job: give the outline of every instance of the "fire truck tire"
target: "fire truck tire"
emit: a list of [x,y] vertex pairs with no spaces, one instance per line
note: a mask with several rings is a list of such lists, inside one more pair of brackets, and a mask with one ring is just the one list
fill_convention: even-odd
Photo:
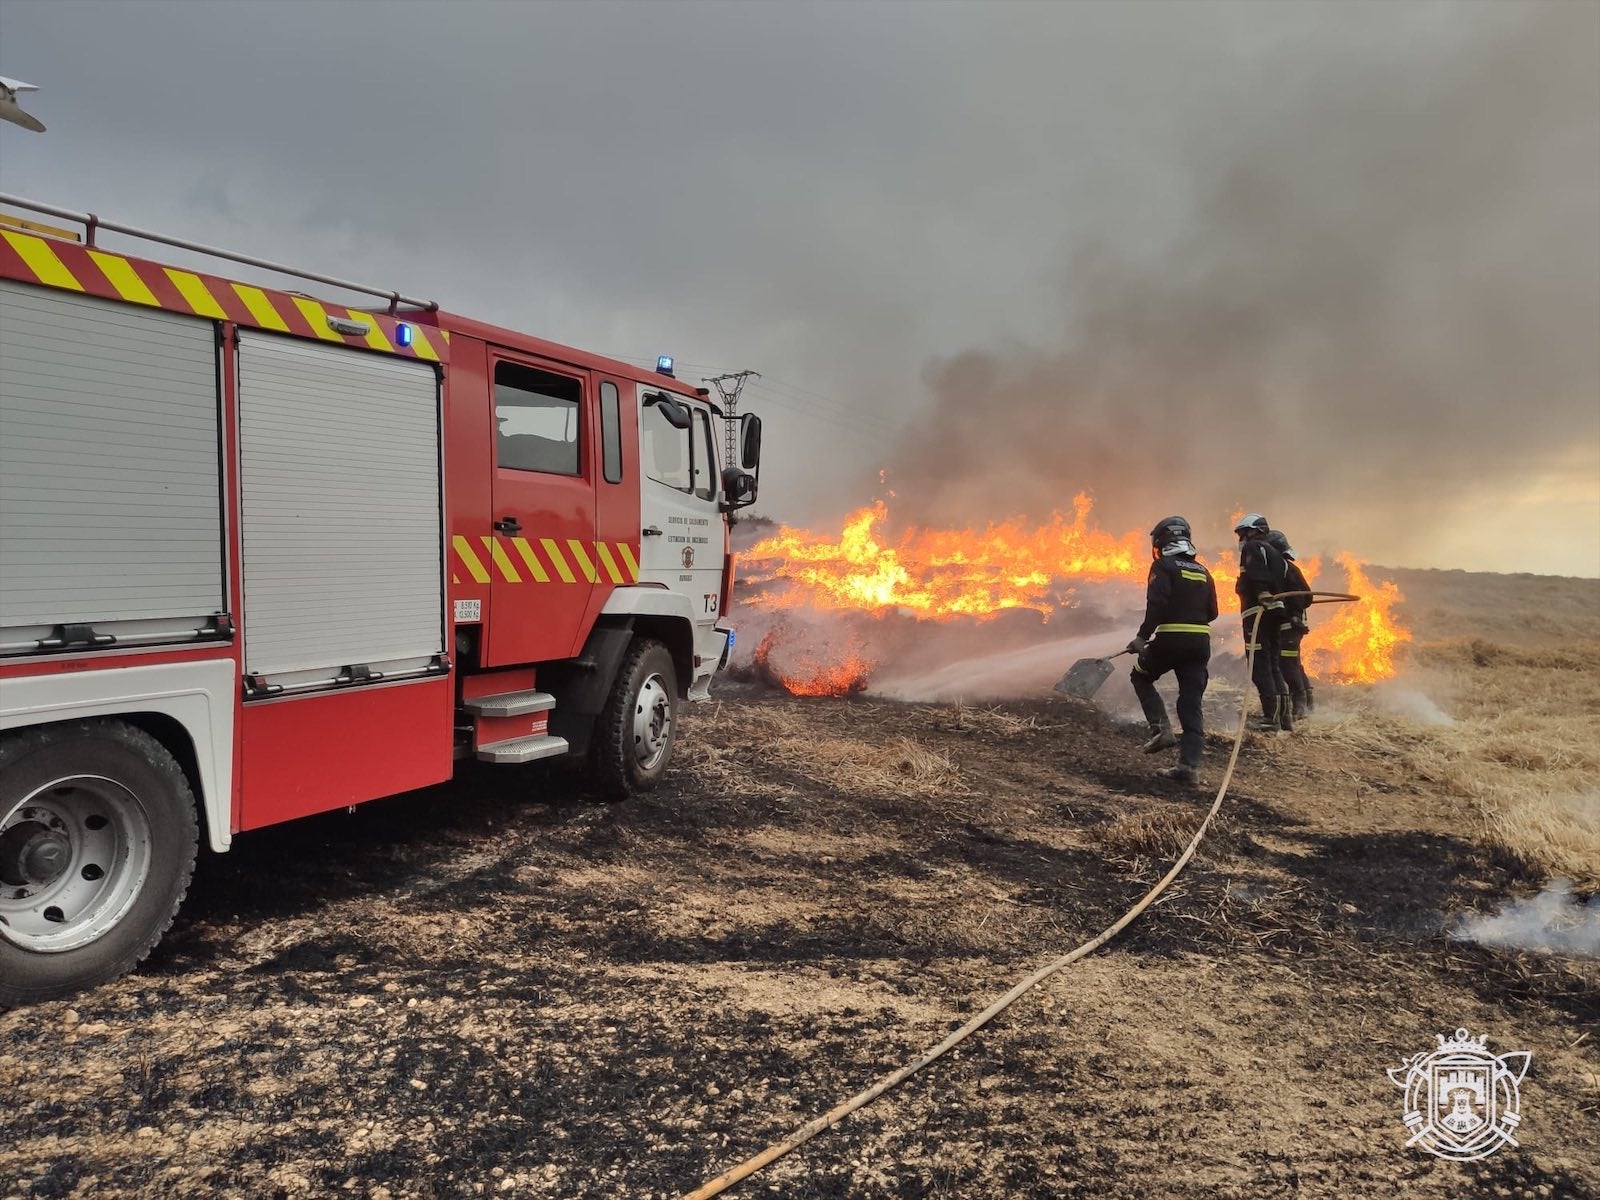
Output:
[[90,720],[32,729],[0,739],[0,1008],[63,997],[122,976],[140,962],[169,928],[190,884],[197,850],[198,829],[194,797],[181,766],[158,740],[136,727],[117,720]]
[[652,639],[634,639],[623,659],[605,705],[597,719],[591,752],[590,773],[597,790],[607,799],[618,800],[655,787],[664,776],[675,743],[679,699],[672,656],[665,645]]

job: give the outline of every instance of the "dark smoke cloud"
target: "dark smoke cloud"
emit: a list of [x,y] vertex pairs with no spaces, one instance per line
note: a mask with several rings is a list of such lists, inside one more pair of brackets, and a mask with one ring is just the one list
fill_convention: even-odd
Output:
[[1243,76],[1191,138],[1192,220],[1162,252],[1135,262],[1125,250],[1080,256],[1065,285],[1073,313],[1056,348],[973,349],[932,363],[924,376],[936,403],[913,436],[896,479],[901,513],[932,524],[1066,508],[1078,487],[1093,490],[1103,523],[1119,531],[1180,510],[1221,540],[1236,508],[1264,511],[1303,542],[1373,544],[1392,561],[1429,560],[1428,543],[1486,494],[1565,469],[1580,504],[1594,505],[1600,469],[1600,5],[1559,3],[1447,11],[1455,36],[1382,54],[1321,57],[1312,75]]

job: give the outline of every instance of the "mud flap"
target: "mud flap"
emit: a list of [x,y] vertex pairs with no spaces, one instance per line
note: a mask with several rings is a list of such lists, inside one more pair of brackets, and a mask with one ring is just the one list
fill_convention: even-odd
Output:
[[549,733],[567,739],[570,757],[580,757],[586,753],[592,736],[595,719],[604,707],[613,682],[633,636],[633,623],[630,618],[615,623],[597,624],[591,631],[578,659],[540,666],[538,673],[540,687],[556,697],[557,702],[549,721]]

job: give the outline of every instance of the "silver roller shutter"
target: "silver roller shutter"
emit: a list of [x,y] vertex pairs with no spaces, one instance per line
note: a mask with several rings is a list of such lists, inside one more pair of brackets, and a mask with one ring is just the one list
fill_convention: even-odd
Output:
[[216,332],[210,321],[0,279],[0,628],[44,636],[38,627],[177,619],[196,628],[224,607],[220,493]]
[[245,672],[301,683],[333,678],[344,665],[396,668],[443,652],[442,511],[438,380],[432,367],[417,361],[242,330],[239,348],[241,530]]

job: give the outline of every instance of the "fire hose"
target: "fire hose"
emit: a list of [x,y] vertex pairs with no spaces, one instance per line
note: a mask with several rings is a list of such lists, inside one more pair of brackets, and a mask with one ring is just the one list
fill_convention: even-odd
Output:
[[[1211,806],[1185,849],[1166,874],[1124,915],[1093,938],[1031,973],[999,998],[912,1063],[902,1067],[794,1131],[789,1136],[682,1196],[681,1200],[710,1200],[870,1103],[957,1046],[1039,984],[1107,943],[1142,914],[1181,873],[1193,856],[1220,809],[1235,769],[1246,727],[1250,696],[1247,684],[1227,766]],[[1358,602],[1360,597],[1344,593],[1297,591],[1280,593],[1270,599],[1306,596],[1311,603]],[[1246,677],[1251,674],[1259,625],[1266,609],[1258,608],[1246,646]]]

